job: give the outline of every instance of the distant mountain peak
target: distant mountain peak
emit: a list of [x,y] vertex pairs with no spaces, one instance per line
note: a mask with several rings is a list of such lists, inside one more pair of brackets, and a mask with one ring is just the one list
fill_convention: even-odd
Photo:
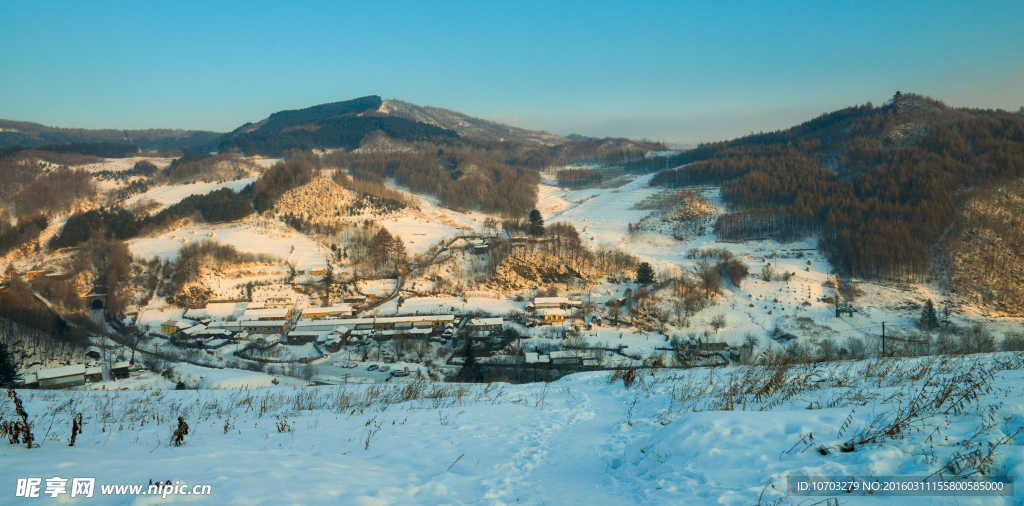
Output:
[[555,145],[564,143],[569,139],[545,132],[529,130],[482,119],[447,109],[428,106],[421,106],[396,99],[389,99],[382,102],[377,112],[391,116],[399,117],[455,131],[461,136],[473,137],[491,140],[506,140],[520,142],[534,142],[546,145]]

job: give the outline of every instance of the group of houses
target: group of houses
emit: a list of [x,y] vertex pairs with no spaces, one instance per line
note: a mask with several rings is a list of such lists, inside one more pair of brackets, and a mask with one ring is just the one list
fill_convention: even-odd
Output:
[[[344,303],[327,307],[293,308],[282,300],[267,300],[263,307],[246,308],[231,321],[209,319],[193,321],[184,318],[168,320],[160,324],[160,332],[169,337],[174,344],[215,348],[231,342],[251,340],[261,347],[285,344],[301,345],[313,342],[322,349],[335,352],[345,343],[355,343],[370,339],[381,341],[396,339],[415,339],[426,340],[444,334],[446,330],[455,328],[456,318],[453,314],[398,316],[382,316],[355,318],[356,306],[366,301],[364,296],[345,297]],[[504,328],[504,320],[500,318],[483,318],[466,322],[468,337],[481,338]]]
[[106,379],[124,379],[129,377],[129,371],[130,363],[127,361],[113,362],[109,367],[89,366],[82,364],[74,364],[58,367],[42,369],[35,372],[22,374],[23,388],[54,389],[65,389],[102,381]]

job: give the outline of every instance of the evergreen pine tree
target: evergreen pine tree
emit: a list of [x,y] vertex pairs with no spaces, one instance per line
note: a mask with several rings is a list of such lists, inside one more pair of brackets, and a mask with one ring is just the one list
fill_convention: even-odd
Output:
[[0,386],[5,387],[14,387],[19,386],[23,382],[19,373],[18,375],[17,369],[10,354],[7,349],[6,345],[0,345]]
[[475,352],[472,339],[467,336],[465,349],[466,357],[458,376],[461,381],[466,382],[474,383],[482,381],[483,376],[475,356]]
[[328,265],[322,278],[323,292],[323,307],[329,307],[330,305],[331,288],[334,283],[334,276],[332,266]]
[[925,330],[931,330],[939,327],[939,323],[938,315],[933,301],[930,298],[922,310],[920,321],[921,328]]
[[529,218],[529,234],[538,237],[544,234],[544,221],[539,210],[535,209],[531,211]]
[[641,262],[636,271],[636,283],[646,286],[654,282],[655,276],[652,266],[647,262]]

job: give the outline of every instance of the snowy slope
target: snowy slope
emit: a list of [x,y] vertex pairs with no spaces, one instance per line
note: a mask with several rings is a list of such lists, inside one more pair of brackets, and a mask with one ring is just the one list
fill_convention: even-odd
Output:
[[211,224],[206,223],[196,224],[191,227],[168,231],[155,237],[134,239],[127,242],[134,255],[149,259],[155,256],[165,259],[173,259],[184,242],[210,239],[235,246],[239,251],[270,254],[301,268],[326,265],[326,254],[320,246],[311,239],[278,221],[252,215],[237,223]]
[[[12,487],[17,477],[96,477],[99,484],[178,480],[190,484],[211,484],[213,493],[200,504],[754,504],[762,493],[765,505],[785,495],[787,475],[928,475],[946,465],[953,455],[998,442],[990,474],[1023,475],[1024,457],[1019,430],[1024,424],[1022,357],[1000,356],[806,365],[765,370],[741,368],[641,371],[631,388],[601,372],[572,375],[550,385],[479,385],[420,383],[242,390],[112,392],[94,391],[19,392],[35,419],[40,449],[0,445],[0,480]],[[838,450],[844,442],[864,437],[893,421],[898,407],[924,406],[903,430],[893,437],[876,436],[847,453]],[[1018,497],[910,497],[898,499],[900,505],[961,504],[1020,504]],[[182,448],[167,445],[175,417],[182,415],[191,428]],[[86,428],[74,448],[67,446],[70,416],[82,411]],[[207,370],[204,381],[212,385],[245,382],[234,373]],[[842,504],[896,504],[896,500],[845,495]],[[103,504],[137,504],[132,497],[104,497]],[[6,398],[0,405],[5,420],[14,415]],[[761,380],[775,375],[783,380],[768,389]],[[954,391],[938,402],[946,386]]]

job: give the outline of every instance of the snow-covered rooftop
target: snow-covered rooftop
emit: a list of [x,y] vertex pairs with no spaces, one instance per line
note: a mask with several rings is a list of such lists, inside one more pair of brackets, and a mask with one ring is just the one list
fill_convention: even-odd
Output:
[[257,320],[263,318],[285,319],[289,313],[289,309],[285,308],[264,308],[260,309],[246,309],[242,316],[237,319],[241,321]]
[[83,364],[73,364],[65,366],[41,370],[36,372],[36,376],[38,380],[50,379],[68,376],[85,374],[86,370],[86,366]]

